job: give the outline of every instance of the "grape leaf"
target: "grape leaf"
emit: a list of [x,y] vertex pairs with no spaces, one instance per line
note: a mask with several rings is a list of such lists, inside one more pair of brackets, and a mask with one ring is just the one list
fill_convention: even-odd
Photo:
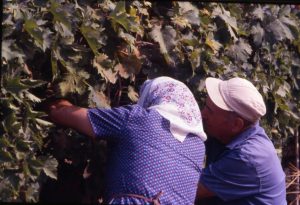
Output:
[[80,30],[83,35],[88,43],[88,44],[92,50],[95,56],[99,55],[99,51],[98,50],[102,47],[104,43],[103,42],[103,38],[101,34],[104,29],[100,27],[98,28],[92,28],[91,26],[87,25],[82,25],[80,28]]
[[182,16],[189,24],[198,26],[200,25],[199,10],[190,2],[179,2],[181,1],[177,2],[179,6],[179,11]]
[[233,41],[237,41],[238,39],[236,34],[238,29],[237,24],[236,18],[230,16],[230,12],[226,10],[222,7],[218,6],[213,11],[212,16],[221,20],[228,30],[230,34],[230,36],[235,40]]
[[44,163],[43,168],[42,168],[45,174],[51,178],[56,179],[57,179],[57,167],[58,163],[56,159],[52,158],[48,158]]
[[110,105],[110,99],[106,96],[105,95],[102,91],[98,91],[94,89],[94,88],[90,86],[89,88],[90,92],[89,96],[89,100],[92,101],[92,104],[95,104],[96,107],[103,108],[108,108],[112,107]]
[[169,65],[174,66],[175,64],[174,60],[170,57],[169,52],[169,50],[173,49],[175,47],[177,40],[175,40],[176,35],[176,31],[170,26],[168,26],[164,29],[163,30],[161,25],[154,25],[151,32],[150,31],[150,36],[151,36],[153,40],[159,44],[161,53],[163,54],[164,58]]
[[241,39],[233,45],[229,47],[228,51],[225,53],[229,54],[227,55],[238,62],[246,62],[247,60],[250,56],[252,52],[252,49],[250,45],[242,39]]
[[294,37],[291,31],[288,26],[287,22],[284,21],[284,16],[283,18],[277,19],[272,22],[266,27],[266,31],[276,39],[274,40],[280,41],[286,39],[293,40],[294,38]]
[[139,97],[138,93],[136,92],[132,86],[128,86],[128,96],[133,102],[137,102]]
[[256,23],[258,24],[252,26],[251,30],[251,34],[253,37],[253,41],[256,46],[260,46],[262,44],[265,33],[264,29],[263,29],[259,23]]
[[115,84],[117,79],[117,72],[113,71],[112,68],[113,62],[111,62],[108,58],[108,56],[104,54],[100,54],[96,56],[93,61],[93,65],[97,70],[99,74],[109,82]]
[[46,22],[42,20],[26,19],[25,21],[24,28],[33,38],[35,41],[36,45],[45,51],[46,49],[50,47],[51,41],[51,36],[52,32],[47,28],[42,28],[41,26]]
[[59,85],[60,91],[62,96],[66,96],[69,93],[74,93],[83,94],[86,89],[86,87],[84,81],[89,78],[89,74],[86,72],[81,70],[77,72],[74,70],[69,70],[72,72],[67,73],[65,76],[63,81],[59,83]]
[[21,58],[25,57],[23,53],[22,52],[15,49],[16,46],[14,44],[15,40],[6,40],[2,41],[2,58],[4,58],[8,61],[15,58]]

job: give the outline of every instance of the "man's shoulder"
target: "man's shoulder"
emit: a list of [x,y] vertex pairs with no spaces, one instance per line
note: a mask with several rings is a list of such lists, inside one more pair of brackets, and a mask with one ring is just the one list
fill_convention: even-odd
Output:
[[273,155],[276,155],[276,151],[274,146],[272,142],[265,133],[263,133],[259,132],[261,133],[256,133],[247,138],[244,142],[239,145],[240,149],[239,149],[242,154],[245,154],[251,157],[251,156],[255,158],[259,157],[263,158],[267,158]]
[[255,125],[244,132],[233,142],[228,146],[228,147],[232,149],[236,152],[241,152],[239,153],[250,155],[255,155],[253,156],[259,155],[264,152],[272,153],[275,149],[272,143],[272,142],[267,135],[262,127],[257,124]]
[[231,150],[232,154],[238,156],[242,159],[246,161],[252,162],[255,164],[261,164],[261,162],[267,162],[271,158],[277,157],[276,152],[276,150],[272,143],[268,138],[267,136],[259,135],[255,135],[250,137]]
[[276,152],[276,150],[273,144],[266,134],[261,132],[258,132],[248,138],[240,144],[234,149],[232,151],[235,156],[238,156],[239,159],[244,161],[247,165],[253,167],[256,171],[258,173],[264,173],[273,170],[279,170],[280,173],[282,169],[280,163],[280,161]]

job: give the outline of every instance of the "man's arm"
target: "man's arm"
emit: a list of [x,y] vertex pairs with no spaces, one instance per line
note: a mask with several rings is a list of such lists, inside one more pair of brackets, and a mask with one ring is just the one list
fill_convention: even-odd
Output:
[[48,104],[47,107],[47,111],[50,118],[53,122],[66,127],[72,128],[83,134],[88,136],[92,138],[95,138],[95,134],[92,127],[87,114],[87,109],[85,108],[79,107],[72,104],[69,101],[60,99],[62,100],[57,100]]
[[198,186],[197,195],[197,199],[200,199],[210,197],[215,196],[215,194],[209,190],[201,183],[199,183]]

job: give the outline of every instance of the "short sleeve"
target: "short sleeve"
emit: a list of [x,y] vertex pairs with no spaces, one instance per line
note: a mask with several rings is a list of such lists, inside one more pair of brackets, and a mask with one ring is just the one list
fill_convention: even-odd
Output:
[[257,176],[256,170],[254,166],[247,159],[242,157],[236,153],[230,153],[230,155],[224,156],[219,160],[215,162],[210,164],[208,167],[204,168],[202,174],[200,178],[200,182],[208,189],[213,192],[224,201],[234,200],[239,198],[246,197],[259,192],[260,186],[260,182]]
[[117,138],[121,135],[122,131],[126,125],[131,111],[131,107],[129,106],[122,106],[124,107],[112,108],[113,109],[96,108],[88,109],[88,116],[92,126],[94,132],[97,138],[107,138],[105,139],[112,138]]

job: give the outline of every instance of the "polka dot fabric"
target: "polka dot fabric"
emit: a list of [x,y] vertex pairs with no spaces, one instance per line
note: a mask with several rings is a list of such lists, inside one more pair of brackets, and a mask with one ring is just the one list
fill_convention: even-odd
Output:
[[161,204],[194,204],[198,181],[199,180],[203,162],[205,149],[203,141],[195,135],[189,134],[184,142],[180,142],[173,137],[169,130],[170,125],[169,121],[165,119],[155,110],[147,110],[137,105],[131,105],[110,109],[89,109],[88,115],[94,131],[98,138],[113,141],[112,151],[109,157],[108,163],[107,188],[106,198],[113,204],[148,204],[144,200],[131,197],[119,197],[113,198],[113,196],[121,194],[135,194],[142,195],[148,198],[155,197],[160,191],[164,191],[160,199]]

